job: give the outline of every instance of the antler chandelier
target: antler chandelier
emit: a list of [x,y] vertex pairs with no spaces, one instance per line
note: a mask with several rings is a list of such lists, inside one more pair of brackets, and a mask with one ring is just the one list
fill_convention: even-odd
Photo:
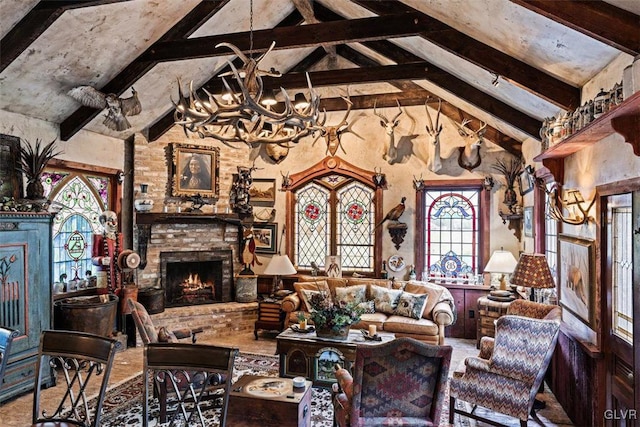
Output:
[[[247,56],[237,47],[230,43],[219,43],[216,47],[228,47],[244,62],[239,71],[230,60],[226,60],[232,72],[221,75],[222,80],[226,93],[218,95],[212,94],[203,88],[206,97],[201,97],[193,89],[193,82],[189,85],[188,96],[185,97],[178,79],[179,99],[177,103],[172,100],[175,110],[174,116],[176,124],[183,126],[185,133],[190,132],[195,133],[202,138],[210,137],[227,144],[235,142],[243,142],[251,146],[257,143],[266,143],[285,144],[295,142],[321,128],[327,115],[321,121],[319,111],[320,97],[313,89],[308,73],[307,77],[309,101],[300,93],[296,95],[294,103],[285,89],[281,88],[285,107],[283,113],[270,109],[276,103],[274,98],[265,95],[262,77],[266,75],[278,77],[282,75],[273,69],[267,71],[259,68],[260,61],[276,46],[274,41],[268,50],[255,60],[251,54]],[[253,1],[250,5],[250,52],[253,52]],[[234,92],[224,76],[232,75],[240,90]],[[299,101],[300,97],[306,102]]]

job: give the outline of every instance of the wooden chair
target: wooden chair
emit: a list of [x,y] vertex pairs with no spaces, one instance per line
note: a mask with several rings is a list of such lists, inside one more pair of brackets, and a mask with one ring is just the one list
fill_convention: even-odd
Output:
[[153,323],[149,314],[143,305],[131,299],[127,299],[127,303],[138,332],[140,334],[143,344],[162,342],[178,342],[179,339],[187,338],[191,338],[192,343],[196,343],[196,334],[202,332],[203,328],[185,328],[169,331],[164,328],[156,328]]
[[439,426],[441,412],[445,402],[445,392],[453,347],[427,344],[412,338],[402,337],[389,342],[375,346],[361,346],[357,347],[356,360],[353,369],[353,379],[346,369],[338,367],[336,371],[337,383],[334,388],[333,404],[334,408],[334,424],[342,427],[366,425],[375,426],[390,425]]
[[1,389],[4,380],[4,376],[5,372],[11,349],[12,340],[19,335],[19,331],[12,329],[0,326],[0,387]]
[[[183,418],[184,425],[193,425],[199,422],[203,426],[207,425],[202,411],[216,407],[220,408],[219,426],[224,427],[226,422],[227,407],[235,358],[239,349],[196,344],[170,343],[152,343],[144,346],[144,378],[143,427],[148,425],[149,417],[150,379],[154,383],[155,389],[160,391],[159,399],[162,407],[175,407],[175,411],[171,411],[172,425],[176,418]],[[216,404],[221,399],[221,405]]]
[[[33,403],[32,426],[46,427],[57,426],[72,426],[95,427],[100,425],[101,413],[109,376],[116,351],[117,341],[84,332],[46,330],[42,333],[40,343]],[[41,378],[46,368],[55,365],[58,370],[58,379],[64,379],[57,385],[66,388],[60,399],[47,399],[47,403],[41,402]],[[101,377],[100,388],[95,406],[90,407],[87,393],[92,385],[99,382]]]

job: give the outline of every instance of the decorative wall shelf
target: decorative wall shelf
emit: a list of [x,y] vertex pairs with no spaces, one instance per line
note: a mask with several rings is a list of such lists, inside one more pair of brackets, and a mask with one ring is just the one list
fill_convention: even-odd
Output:
[[563,181],[563,159],[587,146],[593,145],[608,136],[616,132],[623,136],[626,142],[632,145],[635,154],[640,157],[640,92],[636,92],[618,106],[603,115],[575,133],[536,156],[533,161],[542,161],[543,165],[549,169],[559,183]]
[[521,234],[522,230],[521,223],[523,216],[522,214],[515,214],[499,212],[499,214],[503,221],[503,225],[509,222],[508,229],[513,230],[515,237],[521,242]]

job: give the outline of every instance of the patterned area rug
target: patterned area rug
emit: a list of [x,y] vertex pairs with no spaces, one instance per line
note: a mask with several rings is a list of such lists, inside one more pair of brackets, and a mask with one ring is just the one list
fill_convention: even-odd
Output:
[[[142,425],[142,410],[143,380],[142,373],[115,386],[108,390],[103,405],[103,415],[101,425],[105,427],[136,426]],[[235,358],[233,381],[246,374],[270,376],[278,377],[278,357],[246,353],[241,353]],[[318,388],[312,388],[311,421],[312,426],[325,427],[331,427],[333,414],[330,395],[330,391]],[[170,424],[158,423],[159,407],[157,399],[151,399],[150,404],[150,419],[149,426],[165,426]],[[208,426],[219,426],[218,413],[216,409],[205,411],[205,418]]]

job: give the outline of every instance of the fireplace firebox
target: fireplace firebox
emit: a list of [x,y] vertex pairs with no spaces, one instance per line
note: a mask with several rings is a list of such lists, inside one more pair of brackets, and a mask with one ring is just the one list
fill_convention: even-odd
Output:
[[160,252],[161,276],[161,282],[165,297],[165,307],[171,307],[217,303],[232,301],[233,289],[233,266],[231,249],[215,249],[203,251],[186,251]]

